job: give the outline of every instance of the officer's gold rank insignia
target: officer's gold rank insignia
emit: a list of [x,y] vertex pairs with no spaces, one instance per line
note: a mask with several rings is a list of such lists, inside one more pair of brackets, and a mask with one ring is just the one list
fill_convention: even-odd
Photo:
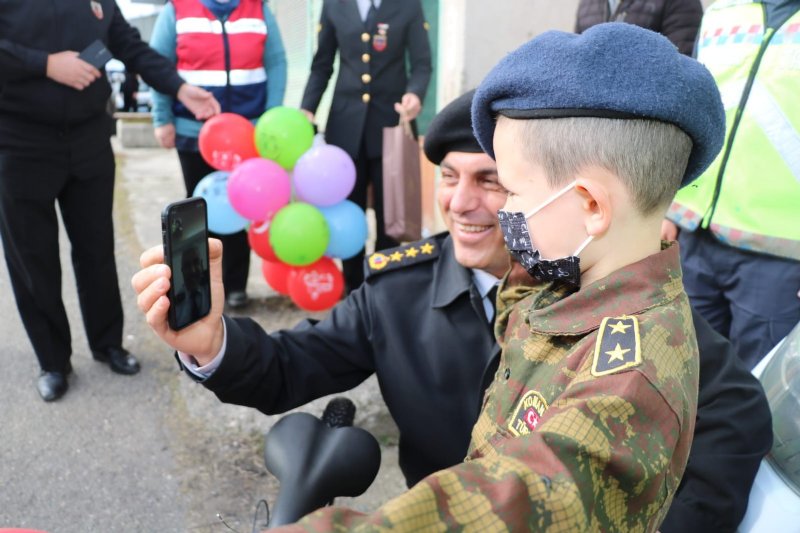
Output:
[[591,373],[596,377],[612,374],[641,364],[641,352],[639,327],[637,318],[633,316],[623,316],[619,317],[605,317],[600,326],[596,343]]
[[368,276],[427,261],[435,258],[439,256],[438,244],[435,238],[427,239],[406,244],[393,248],[376,252],[367,257],[368,272]]

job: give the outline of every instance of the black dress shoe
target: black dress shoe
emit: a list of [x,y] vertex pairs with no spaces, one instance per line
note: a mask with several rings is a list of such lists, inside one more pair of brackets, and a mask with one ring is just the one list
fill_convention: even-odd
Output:
[[249,297],[245,291],[231,291],[226,298],[226,302],[229,307],[233,309],[237,309],[245,307],[249,302]]
[[115,347],[100,351],[93,351],[92,354],[95,360],[108,363],[112,371],[119,374],[130,375],[137,374],[140,370],[140,366],[136,358],[126,350],[120,347]]
[[68,391],[68,381],[64,372],[54,372],[42,371],[37,382],[37,388],[40,395],[44,401],[51,402],[59,399]]

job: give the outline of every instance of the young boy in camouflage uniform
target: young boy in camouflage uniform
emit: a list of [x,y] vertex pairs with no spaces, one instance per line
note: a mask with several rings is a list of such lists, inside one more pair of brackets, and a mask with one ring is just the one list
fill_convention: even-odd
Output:
[[698,368],[696,344],[688,300],[682,286],[677,244],[659,241],[661,220],[677,188],[693,180],[712,160],[722,144],[725,117],[713,78],[699,63],[681,55],[663,36],[631,25],[605,23],[578,36],[552,31],[536,38],[504,58],[480,85],[473,100],[473,128],[485,152],[496,157],[501,184],[510,192],[505,208],[498,213],[508,248],[519,263],[504,280],[499,299],[496,333],[503,349],[501,364],[487,393],[466,462],[430,476],[369,516],[331,507],[312,514],[299,524],[310,532],[353,527],[358,530],[587,531],[655,531],[665,515],[685,468],[696,414]]

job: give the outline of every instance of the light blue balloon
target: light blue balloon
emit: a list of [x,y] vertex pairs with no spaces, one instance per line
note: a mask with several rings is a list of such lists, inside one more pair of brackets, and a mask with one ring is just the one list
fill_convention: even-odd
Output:
[[368,231],[365,213],[358,205],[348,200],[344,200],[332,206],[318,208],[323,215],[328,225],[330,232],[329,243],[325,252],[326,256],[334,258],[347,259],[357,254],[364,246]]
[[207,205],[208,227],[211,232],[222,235],[233,234],[243,230],[247,225],[249,221],[237,213],[230,203],[227,191],[227,184],[229,172],[223,171],[215,171],[199,181],[192,195],[202,197],[206,200]]

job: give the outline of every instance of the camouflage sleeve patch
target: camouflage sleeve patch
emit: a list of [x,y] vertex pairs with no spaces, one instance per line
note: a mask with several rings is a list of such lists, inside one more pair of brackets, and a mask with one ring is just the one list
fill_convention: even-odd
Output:
[[375,275],[435,259],[439,254],[439,247],[435,238],[427,239],[376,252],[370,255],[366,258],[367,268],[367,278],[371,277]]
[[596,377],[612,374],[641,365],[641,346],[638,319],[633,316],[622,316],[620,317],[607,317],[602,320],[598,333],[591,372]]

